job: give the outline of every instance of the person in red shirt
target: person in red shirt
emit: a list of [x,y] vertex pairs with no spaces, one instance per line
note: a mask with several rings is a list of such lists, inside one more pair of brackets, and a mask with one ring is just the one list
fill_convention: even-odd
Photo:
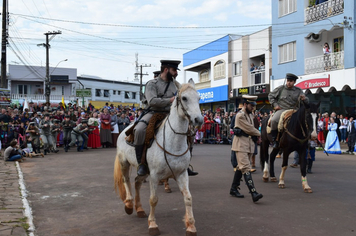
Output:
[[328,132],[328,130],[329,116],[327,112],[325,113],[324,114],[324,131],[323,129],[324,136],[326,139]]

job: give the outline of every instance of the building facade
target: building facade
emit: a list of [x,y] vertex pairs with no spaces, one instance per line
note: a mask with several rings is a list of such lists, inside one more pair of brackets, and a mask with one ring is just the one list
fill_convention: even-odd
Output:
[[[296,86],[302,88],[312,102],[321,101],[321,112],[330,112],[334,111],[338,114],[342,114],[348,116],[356,114],[356,56],[356,32],[354,28],[354,23],[356,6],[355,1],[334,0],[322,1],[316,5],[314,1],[306,0],[281,0],[277,1],[272,1],[272,59],[273,72],[271,78],[271,89],[283,84],[286,73],[292,73],[299,76]],[[323,49],[325,44],[329,44],[329,50]]]
[[[197,72],[199,80],[196,87],[201,97],[201,109],[216,111],[217,108],[222,108],[226,111],[234,111],[239,105],[243,94],[258,95],[258,109],[264,108],[268,104],[269,80],[271,73],[271,27],[249,35],[243,36],[229,35],[202,46],[183,55],[184,77],[186,81],[186,71]],[[251,63],[256,67],[251,71]]]

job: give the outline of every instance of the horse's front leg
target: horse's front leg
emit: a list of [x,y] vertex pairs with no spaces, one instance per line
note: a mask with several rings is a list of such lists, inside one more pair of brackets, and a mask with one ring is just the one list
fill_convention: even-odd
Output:
[[186,209],[186,211],[184,219],[186,226],[186,236],[195,236],[198,234],[197,233],[195,225],[195,220],[193,215],[192,204],[192,197],[189,190],[189,181],[187,171],[183,171],[183,173],[177,177],[177,183],[181,192],[182,192]]
[[147,217],[147,216],[145,212],[142,207],[142,205],[140,199],[140,189],[142,185],[142,183],[146,178],[146,176],[142,177],[137,176],[135,180],[135,207],[137,214],[137,215],[139,218],[143,218]]
[[304,152],[300,151],[299,153],[300,161],[300,166],[302,178],[302,186],[304,190],[305,193],[312,193],[312,189],[311,188],[308,184],[306,174],[307,159],[308,152]]
[[130,166],[127,164],[126,164],[122,166],[123,179],[125,190],[126,188],[126,199],[124,200],[125,208],[125,212],[129,215],[131,215],[133,212],[133,200],[131,186],[130,179],[130,175],[129,170]]
[[149,235],[153,236],[161,234],[156,223],[155,214],[155,208],[158,202],[157,192],[158,182],[157,178],[153,177],[155,175],[151,175],[154,173],[151,173],[150,178],[150,201],[149,199],[150,207],[150,213],[148,218],[149,234]]

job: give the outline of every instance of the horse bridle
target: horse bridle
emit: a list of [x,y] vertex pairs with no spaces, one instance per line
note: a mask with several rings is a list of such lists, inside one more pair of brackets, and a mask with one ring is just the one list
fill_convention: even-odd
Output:
[[[183,113],[184,113],[185,117],[187,117],[189,122],[188,129],[185,133],[180,132],[176,132],[171,125],[169,120],[170,112],[167,117],[168,118],[166,118],[170,128],[174,133],[174,134],[183,135],[187,136],[187,138],[192,137],[194,134],[194,130],[193,132],[190,128],[192,123],[190,118],[191,118],[187,111],[184,107],[181,100],[180,95],[179,93],[176,98],[177,102],[176,108],[177,106],[177,112],[178,110],[179,104],[181,105]],[[188,146],[186,151],[181,154],[175,154],[168,152],[165,148],[165,135],[166,121],[163,126],[163,146],[161,146],[158,142],[156,138],[156,135],[154,135],[154,138],[158,147],[160,147],[164,153],[164,155],[166,163],[171,171],[171,172],[173,176],[174,180],[176,180],[176,178],[172,169],[168,162],[166,154],[168,154],[172,156],[179,157],[185,155],[189,150],[192,142],[188,141]]]

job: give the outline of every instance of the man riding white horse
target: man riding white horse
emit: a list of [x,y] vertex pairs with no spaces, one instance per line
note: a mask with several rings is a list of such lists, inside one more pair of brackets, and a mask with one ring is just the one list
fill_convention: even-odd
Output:
[[[147,82],[145,89],[145,95],[143,101],[142,101],[145,106],[145,113],[140,119],[134,129],[134,143],[136,156],[138,164],[137,176],[144,176],[148,174],[148,168],[146,164],[141,161],[144,150],[144,146],[146,131],[149,122],[154,113],[169,113],[171,105],[175,98],[175,96],[180,85],[175,79],[178,74],[177,70],[179,70],[178,66],[180,63],[180,61],[168,60],[161,60],[161,70],[159,75],[153,79]],[[188,167],[188,175],[196,175],[197,173],[192,171]]]
[[271,119],[271,133],[273,144],[273,148],[278,148],[279,144],[277,139],[278,133],[278,124],[280,117],[283,112],[287,110],[292,109],[299,107],[299,102],[298,104],[299,99],[303,101],[308,104],[309,100],[305,95],[302,90],[298,87],[294,86],[298,78],[299,77],[295,75],[287,72],[286,77],[287,83],[276,88],[271,92],[269,93],[268,98],[270,103],[273,107],[275,111],[274,115]]

